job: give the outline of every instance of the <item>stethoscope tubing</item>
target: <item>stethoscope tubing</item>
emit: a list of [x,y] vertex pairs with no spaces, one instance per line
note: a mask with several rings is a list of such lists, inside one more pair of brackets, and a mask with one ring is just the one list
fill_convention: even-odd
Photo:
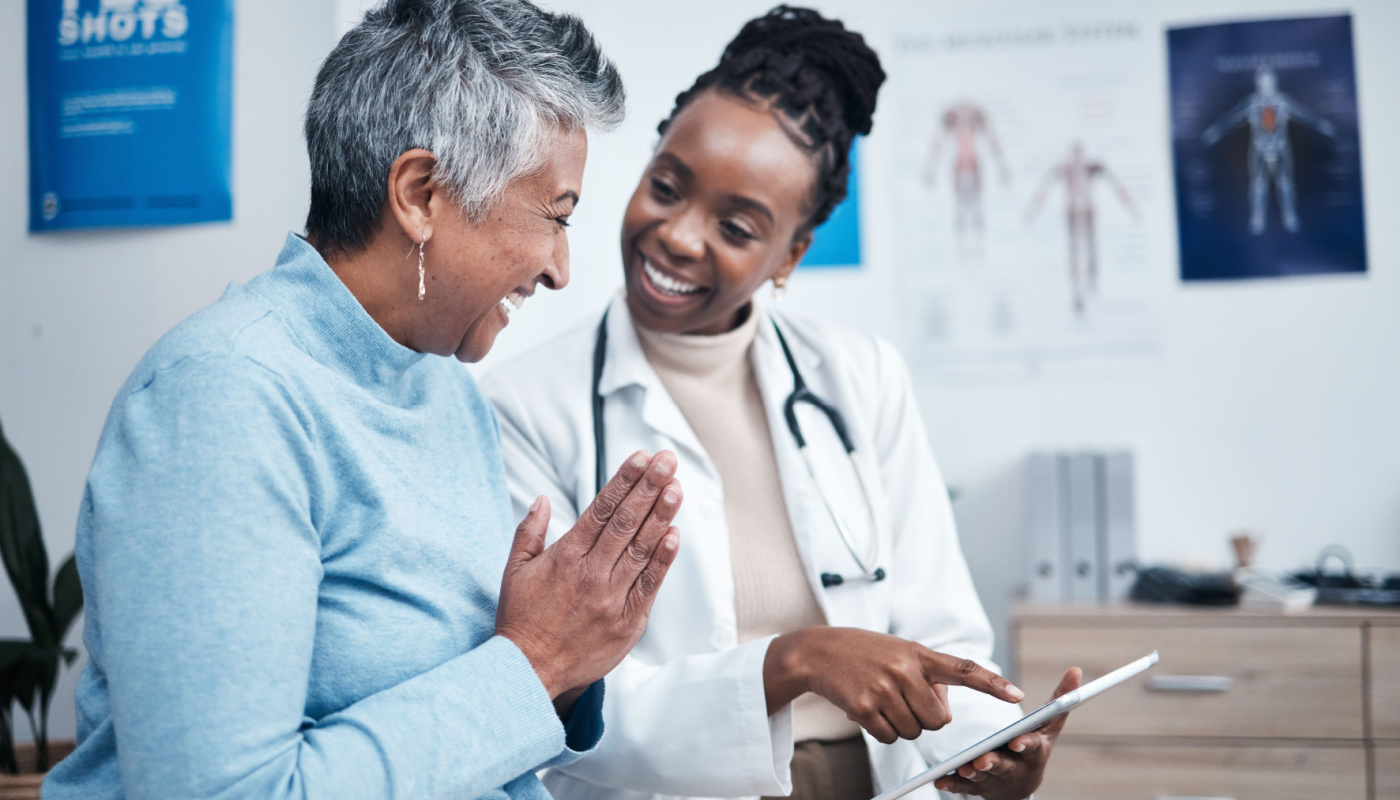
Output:
[[[848,577],[835,573],[821,573],[822,587],[829,588],[853,582],[876,582],[884,580],[887,572],[879,565],[883,559],[884,544],[871,485],[862,466],[844,419],[839,410],[823,401],[808,388],[780,327],[772,320],[773,327],[793,377],[794,389],[784,401],[784,417],[825,509],[832,520],[847,551],[860,570],[861,575]],[[868,560],[860,553],[850,532],[837,513],[819,479],[796,413],[797,403],[807,403],[821,412],[829,421],[851,462],[864,497],[872,525],[873,557]],[[592,425],[595,444],[595,491],[602,491],[606,476],[605,400],[601,392],[601,380],[606,361],[608,314],[605,310],[597,330],[592,367],[591,394]]]

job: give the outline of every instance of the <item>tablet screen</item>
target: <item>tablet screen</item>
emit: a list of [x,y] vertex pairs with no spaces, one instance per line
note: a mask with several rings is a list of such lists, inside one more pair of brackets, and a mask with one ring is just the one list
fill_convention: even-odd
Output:
[[893,800],[952,772],[983,754],[999,748],[1016,737],[1034,730],[1059,715],[1069,711],[1100,693],[1141,673],[1158,662],[1158,653],[1154,651],[1148,655],[1105,675],[1053,700],[1010,725],[899,785],[877,796],[874,800]]

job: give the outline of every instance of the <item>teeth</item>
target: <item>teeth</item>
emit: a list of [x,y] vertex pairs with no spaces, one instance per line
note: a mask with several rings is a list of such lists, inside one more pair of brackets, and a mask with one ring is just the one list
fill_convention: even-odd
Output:
[[524,295],[517,291],[513,291],[500,301],[502,307],[508,315],[522,306],[525,301]]
[[686,295],[695,293],[701,290],[700,286],[680,281],[672,278],[659,271],[648,261],[644,260],[643,265],[645,273],[649,279],[663,294],[676,295]]

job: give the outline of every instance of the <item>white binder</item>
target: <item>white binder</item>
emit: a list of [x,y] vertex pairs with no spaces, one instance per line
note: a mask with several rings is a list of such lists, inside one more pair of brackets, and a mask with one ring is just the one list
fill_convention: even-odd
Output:
[[1026,468],[1026,504],[1027,598],[1032,603],[1050,605],[1060,603],[1063,599],[1061,568],[1061,532],[1062,522],[1059,456],[1051,453],[1035,453],[1028,458]]

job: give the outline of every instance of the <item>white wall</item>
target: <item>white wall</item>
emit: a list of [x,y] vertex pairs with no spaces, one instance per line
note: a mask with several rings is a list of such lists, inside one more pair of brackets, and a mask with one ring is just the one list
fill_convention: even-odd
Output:
[[[1386,0],[1356,0],[1356,26],[1371,262],[1369,277],[1173,288],[1169,301],[1167,353],[1159,365],[1114,379],[918,387],[935,449],[950,480],[964,492],[958,510],[966,549],[988,608],[999,618],[1019,571],[1022,457],[1038,447],[1127,446],[1139,453],[1141,549],[1151,559],[1223,561],[1225,531],[1244,526],[1266,531],[1262,560],[1273,567],[1299,565],[1329,540],[1349,545],[1361,564],[1400,569],[1400,233],[1388,222],[1400,213],[1400,156],[1387,147],[1400,125],[1400,5]],[[329,48],[347,0],[244,0],[237,5],[234,136],[235,221],[189,228],[32,236],[26,233],[27,160],[22,3],[0,3],[0,28],[11,42],[0,54],[0,153],[0,421],[30,468],[53,561],[69,553],[83,481],[110,399],[144,350],[177,321],[217,298],[225,284],[269,268],[287,230],[301,228],[307,200],[307,167],[298,125],[317,65]],[[546,337],[565,322],[593,318],[620,280],[617,256],[620,215],[674,96],[710,65],[744,20],[767,9],[767,1],[573,0],[547,4],[581,13],[622,68],[630,96],[630,119],[621,131],[592,139],[583,200],[572,227],[573,281],[569,291],[537,296],[516,316],[487,365]],[[878,166],[888,153],[878,120],[867,150],[868,268],[860,274],[800,274],[788,295],[793,310],[843,317],[902,341],[897,315],[880,311],[899,289],[890,183]],[[817,4],[883,47],[908,13],[956,13],[983,3],[832,0]],[[1338,10],[1282,0],[1158,0],[1167,22]],[[24,635],[24,625],[10,592],[0,587],[0,635]],[[71,671],[53,712],[55,735],[72,734]],[[1174,270],[1175,252],[1162,252],[1160,269]]]
[[[242,281],[272,265],[288,230],[301,229],[309,197],[309,173],[299,125],[318,65],[332,45],[332,0],[241,0],[235,8],[233,222],[180,228],[31,235],[27,233],[27,127],[24,2],[0,3],[0,163],[0,422],[30,471],[51,560],[55,566],[73,550],[75,522],[86,474],[110,401],[146,349],[176,322],[217,299],[229,281]],[[64,672],[52,716],[53,736],[73,736],[75,669]],[[0,636],[28,635],[8,582],[0,587]],[[19,737],[28,738],[27,725],[19,724]],[[74,631],[69,640],[78,645],[81,631]]]
[[[1182,287],[1175,279],[1175,236],[1154,259],[1168,289],[1165,356],[1157,364],[1114,378],[947,385],[921,381],[917,388],[935,450],[950,482],[962,490],[957,509],[965,549],[988,611],[1003,630],[1008,598],[1021,578],[1022,464],[1025,453],[1038,448],[1127,447],[1137,453],[1140,546],[1144,558],[1224,567],[1228,562],[1227,532],[1246,527],[1264,534],[1260,564],[1285,569],[1311,563],[1321,545],[1337,541],[1352,549],[1359,566],[1400,570],[1400,232],[1391,222],[1400,212],[1400,155],[1389,143],[1400,124],[1400,6],[1389,0],[1358,0],[1348,6],[1323,6],[1292,0],[1159,0],[1147,3],[1164,27],[1198,22],[1342,12],[1354,13],[1370,259],[1370,275]],[[534,298],[500,341],[487,366],[547,336],[565,320],[593,317],[618,282],[618,217],[655,140],[654,125],[669,111],[674,96],[711,65],[745,20],[768,9],[768,0],[691,3],[602,0],[550,0],[546,5],[579,13],[593,28],[623,72],[629,95],[629,120],[621,131],[592,141],[584,198],[573,229],[573,284],[562,296]],[[888,94],[867,146],[864,192],[868,266],[861,273],[799,272],[787,292],[790,310],[852,321],[902,342],[892,170],[892,126],[880,123],[893,118]],[[986,1],[824,0],[813,5],[841,18],[883,52],[913,15],[976,13],[985,19]],[[1165,34],[1152,39],[1159,53],[1160,173],[1169,181]],[[1162,203],[1163,226],[1174,232],[1171,203]]]

